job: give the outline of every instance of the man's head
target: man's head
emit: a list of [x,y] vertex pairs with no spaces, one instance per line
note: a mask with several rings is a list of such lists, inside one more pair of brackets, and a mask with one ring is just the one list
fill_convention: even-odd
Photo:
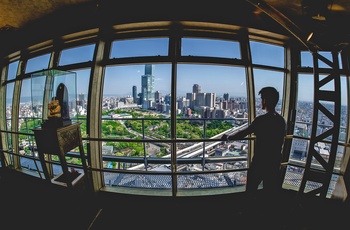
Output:
[[261,95],[263,109],[272,110],[274,110],[275,106],[276,106],[279,99],[279,92],[273,87],[264,87],[259,91],[259,95]]

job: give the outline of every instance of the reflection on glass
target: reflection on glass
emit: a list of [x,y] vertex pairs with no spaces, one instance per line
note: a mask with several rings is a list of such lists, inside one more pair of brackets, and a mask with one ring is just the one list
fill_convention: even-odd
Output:
[[45,91],[41,90],[45,88],[46,79],[46,75],[41,74],[41,75],[36,76],[31,78],[31,95],[33,112],[31,117],[35,118],[37,119],[33,120],[35,127],[36,127],[40,126],[40,122],[42,119],[44,109],[46,109],[46,105],[45,107],[43,106],[44,92]]
[[[31,91],[33,111],[32,116],[33,119],[36,119],[36,122],[43,121],[43,125],[47,123],[50,113],[49,111],[47,115],[43,112],[47,112],[48,106],[55,97],[60,106],[60,114],[63,121],[63,125],[71,124],[71,119],[75,119],[77,114],[76,103],[77,105],[76,73],[72,72],[57,70],[47,70],[45,71],[37,72],[31,75]],[[44,91],[41,89],[46,89],[46,98],[44,101]],[[50,85],[47,85],[47,81],[49,81]]]
[[[24,133],[33,133],[32,129],[37,126],[37,120],[33,119],[32,115],[37,109],[32,107],[31,88],[31,79],[23,79],[22,82],[20,101],[19,114],[19,118],[18,131]],[[18,135],[19,145],[20,150],[22,148],[19,154],[34,157],[38,157],[37,149],[35,141],[33,136],[26,135]],[[21,158],[21,166],[25,168],[32,169],[35,165],[34,160],[27,158]],[[39,107],[37,112],[39,112],[40,108]]]
[[22,132],[31,132],[30,129],[35,127],[34,126],[34,122],[32,120],[33,109],[32,109],[31,88],[31,79],[25,79],[22,81],[21,94],[20,98],[19,119],[19,131]]
[[89,99],[88,93],[90,78],[90,69],[81,69],[79,70],[73,70],[76,74],[77,84],[77,101],[76,105],[77,113],[77,122],[81,122],[81,126],[82,137],[86,137],[87,136],[86,131],[86,123],[87,113],[88,97]]

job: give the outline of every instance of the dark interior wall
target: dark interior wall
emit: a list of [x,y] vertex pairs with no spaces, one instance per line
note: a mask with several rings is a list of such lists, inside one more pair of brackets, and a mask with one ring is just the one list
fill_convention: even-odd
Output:
[[2,57],[35,44],[57,37],[80,31],[119,24],[138,22],[167,21],[185,21],[221,23],[265,30],[288,35],[288,32],[267,15],[261,12],[257,13],[256,7],[242,0],[237,2],[233,5],[230,1],[219,0],[214,3],[210,2],[202,2],[199,4],[189,4],[183,1],[173,3],[165,1],[160,2],[144,1],[125,1],[121,5],[119,1],[111,1],[91,2],[63,7],[57,11],[28,24],[20,30],[11,31],[1,34],[0,39],[1,44],[7,44],[0,47],[0,52]]

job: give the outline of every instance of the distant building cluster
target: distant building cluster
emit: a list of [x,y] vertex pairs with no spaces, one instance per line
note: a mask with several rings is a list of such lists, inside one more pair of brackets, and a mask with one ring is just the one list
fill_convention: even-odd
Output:
[[[234,98],[230,98],[228,93],[223,94],[223,97],[217,97],[215,92],[202,92],[201,86],[198,84],[194,84],[193,87],[192,92],[186,93],[186,96],[179,96],[176,100],[176,106],[175,104],[176,113],[187,117],[204,118],[238,118],[247,119],[248,110],[248,104],[246,98],[242,97]],[[103,97],[103,110],[108,110],[128,108],[141,108],[147,110],[151,110],[159,113],[170,114],[171,110],[171,94],[162,95],[160,91],[155,90],[155,84],[154,65],[150,64],[145,64],[145,72],[141,77],[141,89],[139,93],[136,85],[132,86],[132,95],[124,97]],[[79,114],[84,114],[85,112],[83,104],[84,98],[79,95]]]

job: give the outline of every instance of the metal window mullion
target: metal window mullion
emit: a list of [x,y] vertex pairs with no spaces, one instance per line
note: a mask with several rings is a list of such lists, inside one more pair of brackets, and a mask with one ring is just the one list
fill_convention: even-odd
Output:
[[[247,94],[249,111],[248,116],[248,124],[249,124],[254,120],[256,116],[255,99],[254,77],[253,70],[253,68],[251,52],[249,40],[248,33],[247,31],[243,32],[242,30],[242,38],[240,42],[241,46],[241,49],[242,59],[245,64],[246,76],[246,81],[248,96]],[[254,140],[252,139],[248,141],[248,158],[247,162],[248,166],[249,167],[254,151],[254,143],[253,145]]]
[[[284,81],[283,89],[282,114],[285,119],[287,124],[286,135],[289,136],[293,136],[294,132],[296,112],[297,101],[298,79],[298,75],[297,68],[300,62],[300,51],[295,47],[291,47],[289,46],[285,48],[285,68],[288,70],[284,74]],[[286,138],[283,145],[282,154],[282,164],[287,162],[286,167],[281,167],[281,183],[282,185],[287,171],[287,167],[288,163],[293,140],[293,138]]]
[[[7,78],[8,72],[8,68],[9,64],[4,65],[6,66],[2,66],[1,73],[0,98],[0,107],[2,108],[6,108],[6,100],[7,88],[7,84],[3,84]],[[4,133],[0,133],[0,149],[3,150],[8,149],[8,134]],[[7,130],[7,126],[6,109],[3,109],[1,114],[0,112],[0,120],[1,118],[0,125],[0,129],[3,130]],[[1,151],[0,155],[2,167],[5,167],[9,165],[10,161],[10,155],[6,153],[2,152]]]
[[[94,58],[93,64],[90,75],[89,89],[88,102],[87,131],[87,136],[94,138],[101,138],[101,128],[102,122],[101,118],[102,110],[102,91],[104,75],[104,66],[101,65],[105,50],[106,42],[102,39],[97,42],[95,47]],[[98,141],[90,141],[88,144],[88,156],[91,167],[99,169],[103,168],[102,152],[102,144]],[[91,174],[93,183],[93,187],[94,191],[98,191],[104,184],[103,173],[96,171],[92,171]]]
[[172,196],[177,196],[177,180],[178,182],[177,175],[177,149],[176,126],[176,101],[177,93],[176,95],[177,83],[177,61],[181,55],[181,39],[182,35],[179,28],[175,25],[171,28],[171,32],[169,42],[169,56],[172,60],[171,77],[171,138],[172,142],[171,143],[171,162],[172,192]]
[[[11,127],[11,131],[16,132],[18,132],[19,128],[18,124],[19,118],[19,107],[20,103],[21,89],[23,78],[19,79],[18,78],[19,75],[24,75],[26,63],[25,56],[26,51],[22,51],[21,53],[25,53],[21,56],[18,67],[17,71],[16,80],[14,84],[14,88],[12,104],[12,109],[11,116],[12,114]],[[12,151],[16,153],[20,152],[19,151],[19,134],[18,134],[12,133],[14,134],[11,134]],[[21,167],[20,161],[20,157],[15,155],[14,154],[12,158],[13,160],[13,167],[16,169]]]
[[[344,183],[344,186],[336,186],[335,188],[335,192],[337,192],[337,188],[341,188],[345,187],[346,194],[350,194],[350,166],[349,162],[350,158],[350,145],[349,147],[350,139],[350,127],[349,129],[350,122],[349,105],[350,101],[348,99],[347,104],[347,114],[346,137],[345,141],[346,145],[343,153],[342,163],[340,167],[340,171],[343,176],[339,183]],[[342,50],[341,54],[342,66],[346,73],[346,80],[347,98],[350,98],[350,50],[349,48],[347,49]],[[345,199],[348,204],[350,203],[350,197],[349,195],[347,195]],[[343,190],[339,191],[343,193]]]

